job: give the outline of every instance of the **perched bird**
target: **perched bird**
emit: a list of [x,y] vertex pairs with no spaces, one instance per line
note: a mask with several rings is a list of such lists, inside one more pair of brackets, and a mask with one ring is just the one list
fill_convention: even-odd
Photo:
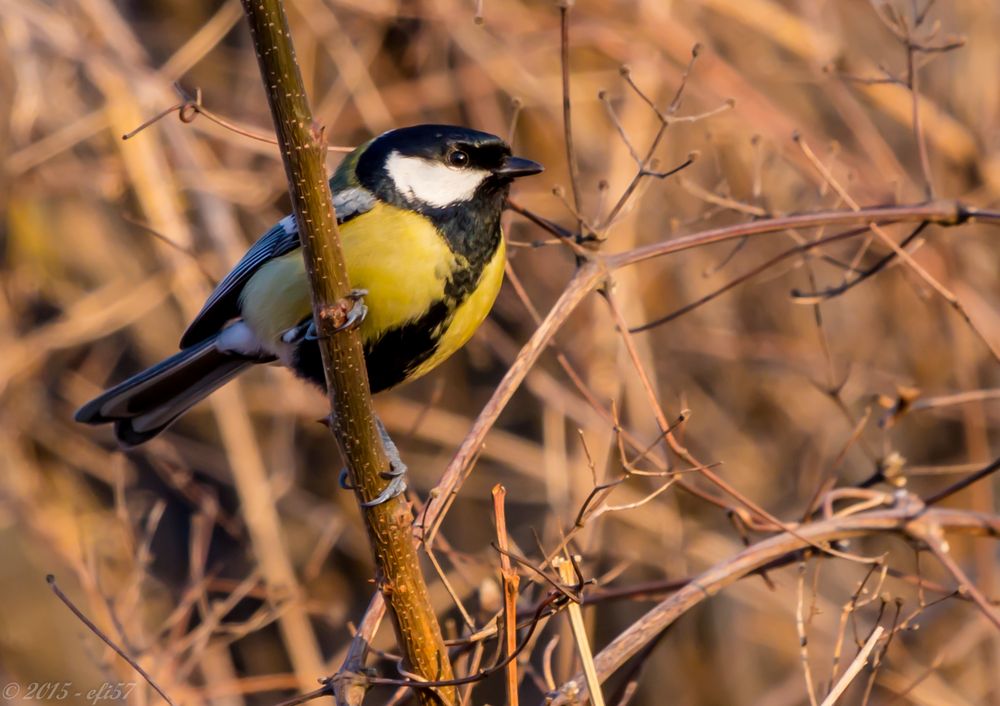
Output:
[[[376,393],[427,373],[462,346],[486,317],[501,287],[505,258],[500,219],[512,179],[542,172],[541,164],[511,155],[510,148],[500,137],[466,128],[442,125],[420,125],[391,130],[359,147],[345,158],[330,180],[348,274],[367,311],[359,323],[371,389]],[[298,375],[323,387],[325,380],[312,320],[310,293],[294,217],[289,215],[263,235],[216,288],[181,338],[181,351],[110,389],[76,411],[75,420],[89,424],[114,423],[116,437],[124,447],[136,446],[156,436],[188,409],[251,365],[277,361],[293,369]]]

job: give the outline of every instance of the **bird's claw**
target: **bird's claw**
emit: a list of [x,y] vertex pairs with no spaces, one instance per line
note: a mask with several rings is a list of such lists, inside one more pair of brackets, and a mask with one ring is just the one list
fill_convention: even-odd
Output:
[[[363,508],[371,508],[383,503],[405,492],[407,485],[405,476],[407,471],[406,467],[392,463],[391,470],[381,474],[383,478],[387,478],[390,482],[382,492],[372,500],[360,503]],[[355,490],[356,486],[349,484],[349,470],[345,467],[340,472],[338,481],[341,488],[345,490]]]
[[344,323],[337,328],[338,332],[352,329],[361,325],[366,317],[368,312],[368,308],[364,302],[364,297],[368,295],[368,290],[364,289],[354,289],[348,294],[347,299],[353,303],[348,311]]
[[[365,289],[352,289],[345,298],[332,307],[328,312],[324,312],[324,316],[340,319],[332,329],[333,334],[353,329],[361,325],[368,313],[368,308],[364,302],[364,298],[369,292]],[[310,322],[304,336],[304,340],[318,340],[319,336],[314,320]],[[350,307],[345,313],[343,309],[349,301]]]
[[381,475],[389,480],[388,485],[374,499],[360,503],[363,508],[371,508],[384,503],[404,493],[407,488],[406,477],[407,470],[405,465],[392,463],[389,470]]
[[[406,491],[406,466],[398,459],[389,461],[389,470],[382,474],[382,477],[387,479],[390,483],[379,494],[370,500],[361,503],[361,507],[366,508],[374,507],[390,500]],[[341,468],[338,481],[344,490],[356,490],[357,486],[351,485],[350,480],[350,474],[346,468]]]
[[[403,463],[398,450],[381,421],[376,417],[376,422],[389,462],[389,470],[380,474],[383,478],[389,480],[388,484],[374,499],[360,503],[361,507],[368,509],[384,503],[404,493],[407,488],[406,476],[407,466]],[[340,473],[339,480],[340,486],[347,490],[356,490],[356,486],[350,485],[348,468],[343,468]]]

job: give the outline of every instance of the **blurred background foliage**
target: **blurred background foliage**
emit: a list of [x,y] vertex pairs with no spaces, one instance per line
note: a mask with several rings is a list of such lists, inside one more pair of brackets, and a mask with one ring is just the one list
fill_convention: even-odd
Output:
[[[256,134],[267,135],[270,120],[238,1],[0,0],[0,192],[0,683],[70,682],[87,689],[138,678],[71,617],[44,586],[47,572],[183,704],[272,705],[336,668],[372,592],[372,565],[353,497],[336,489],[339,461],[332,438],[318,423],[325,400],[280,369],[256,370],[193,411],[156,442],[123,455],[106,430],[74,426],[71,412],[94,393],[174,351],[185,322],[249,243],[289,209],[277,148],[199,116],[184,123],[173,113],[128,140],[120,137],[179,101],[175,82],[213,113]],[[864,0],[578,0],[571,13],[570,70],[583,217],[598,221],[632,179],[637,167],[617,128],[644,154],[659,124],[620,69],[663,109],[675,94],[695,43],[702,45],[677,116],[712,115],[671,125],[656,152],[661,169],[699,155],[677,178],[644,181],[601,247],[614,252],[758,215],[846,207],[803,154],[807,144],[861,205],[916,202],[926,194],[906,87],[848,80],[904,73],[907,53]],[[1000,368],[986,344],[922,281],[898,266],[817,307],[792,300],[789,292],[837,285],[858,246],[853,240],[823,249],[828,258],[790,259],[693,312],[636,337],[638,353],[669,416],[691,409],[681,440],[747,496],[787,521],[798,520],[825,479],[855,485],[888,466],[915,492],[927,492],[990,460],[1000,424]],[[552,188],[569,189],[561,116],[559,11],[551,0],[483,0],[479,24],[472,0],[286,0],[296,47],[317,118],[332,145],[353,145],[393,126],[429,121],[465,124],[511,137],[516,151],[546,164],[545,175],[516,185],[517,204],[571,228],[577,223]],[[488,621],[498,606],[489,488],[505,483],[514,542],[531,558],[556,546],[596,481],[621,476],[614,431],[583,399],[553,355],[564,352],[596,400],[619,411],[623,426],[651,444],[658,434],[648,399],[603,301],[595,296],[574,314],[502,416],[442,530],[437,557],[474,622]],[[801,571],[795,565],[737,584],[684,616],[658,643],[632,703],[793,705],[807,703],[803,659],[821,690],[829,682],[842,612],[867,568],[848,561],[812,558]],[[926,24],[938,43],[964,36],[964,47],[921,57],[919,93],[935,194],[995,208],[1000,197],[1000,6],[993,0],[953,0],[932,6]],[[465,349],[432,375],[376,400],[409,465],[415,498],[430,489],[535,323],[509,282],[491,318]],[[953,597],[928,608],[886,651],[873,679],[859,679],[844,703],[901,704],[1000,704],[998,633],[969,602]],[[586,573],[612,588],[690,576],[738,552],[743,541],[723,510],[671,488],[648,503],[589,522],[573,541]],[[816,230],[698,248],[616,273],[614,294],[633,327],[670,312],[752,269]],[[931,226],[916,259],[959,297],[987,340],[1000,344],[997,232],[973,225],[946,232]],[[520,216],[507,214],[511,267],[530,301],[544,313],[573,273],[574,256]],[[561,634],[550,660],[556,684],[574,673],[577,653],[563,620],[557,618],[540,635],[521,690],[526,703],[541,699],[544,645]],[[875,622],[920,609],[913,582],[889,576],[881,586],[888,608],[875,601],[851,618],[842,663]],[[597,650],[649,608],[650,596],[598,602],[586,612]],[[958,538],[952,553],[987,596],[1000,596],[995,544]],[[914,552],[898,539],[852,544],[906,575],[918,571]],[[462,631],[462,616],[430,567],[433,596],[449,637]],[[989,480],[951,499],[954,505],[990,513],[997,507]],[[637,502],[663,481],[635,477],[615,491],[614,503]],[[502,678],[494,678],[471,694],[472,704],[503,701]],[[920,573],[948,595],[952,579],[924,559]],[[800,650],[795,607],[805,601],[809,648]],[[900,395],[931,402],[890,418]],[[382,628],[378,647],[393,650],[391,630]],[[876,241],[863,265],[888,251]],[[386,703],[392,692],[378,689],[368,702]],[[129,700],[157,700],[140,686]],[[940,396],[973,392],[958,405]]]

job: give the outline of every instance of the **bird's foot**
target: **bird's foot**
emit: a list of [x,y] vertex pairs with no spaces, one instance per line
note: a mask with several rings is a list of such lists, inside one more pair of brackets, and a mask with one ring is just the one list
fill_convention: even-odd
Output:
[[[374,507],[390,500],[406,491],[406,466],[397,466],[390,463],[389,470],[382,474],[382,478],[389,478],[389,483],[384,490],[369,501],[361,503],[361,507],[367,508]],[[340,468],[340,487],[346,490],[355,490],[356,486],[350,484],[350,474],[346,468]]]
[[390,458],[390,469],[382,473],[382,477],[389,480],[388,485],[383,489],[381,493],[370,501],[362,502],[361,506],[365,508],[371,508],[384,503],[404,493],[407,488],[406,476],[407,468],[398,458],[394,460]]
[[376,415],[375,419],[376,425],[389,461],[389,470],[381,474],[383,478],[388,479],[389,483],[377,497],[369,501],[361,503],[362,507],[369,508],[379,505],[403,493],[407,489],[406,478],[407,468],[402,460],[397,447],[386,429],[380,418]]
[[[370,508],[382,504],[403,493],[407,488],[406,478],[407,468],[398,459],[394,461],[390,460],[390,470],[380,474],[391,482],[372,500],[360,503],[363,508]],[[340,470],[339,483],[344,490],[355,490],[356,486],[349,483],[349,472],[346,467]]]
[[[383,478],[389,480],[388,485],[372,500],[360,503],[363,508],[370,508],[382,504],[403,493],[407,490],[406,474],[408,469],[402,460],[398,450],[381,421],[376,416],[376,422],[389,462],[389,470],[380,474]],[[339,485],[346,490],[355,490],[356,486],[349,484],[349,473],[347,468],[342,468],[339,477]]]

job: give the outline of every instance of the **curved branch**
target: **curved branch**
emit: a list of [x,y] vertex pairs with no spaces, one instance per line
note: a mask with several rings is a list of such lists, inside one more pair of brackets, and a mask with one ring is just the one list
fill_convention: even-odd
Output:
[[960,225],[974,220],[1000,226],[1000,212],[983,210],[967,206],[957,201],[939,201],[927,204],[865,208],[856,211],[850,210],[827,211],[783,216],[704,231],[641,247],[607,258],[608,268],[615,269],[671,253],[725,241],[738,237],[771,233],[789,229],[874,223],[885,224],[926,221],[945,226]]
[[[755,544],[728,560],[716,564],[649,611],[601,651],[594,660],[600,679],[604,680],[688,610],[748,574],[783,556],[807,547],[806,539],[812,542],[832,541],[880,533],[898,533],[918,540],[937,529],[983,536],[1000,537],[1000,517],[991,514],[949,509],[927,508],[918,500],[903,495],[902,501],[892,508],[836,517],[798,527],[795,534],[785,532]],[[549,706],[582,703],[587,700],[586,682],[582,674],[578,674],[549,696]]]
[[1000,226],[1000,212],[982,211],[953,201],[909,206],[868,208],[855,211],[829,211],[778,217],[704,231],[605,257],[596,254],[579,268],[559,299],[522,349],[482,411],[434,490],[417,526],[427,528],[423,536],[427,541],[431,538],[468,473],[480,446],[502,410],[555,334],[586,296],[600,285],[611,271],[650,259],[685,250],[748,236],[781,232],[788,229],[838,225],[927,221],[943,225],[959,225],[974,219]]

